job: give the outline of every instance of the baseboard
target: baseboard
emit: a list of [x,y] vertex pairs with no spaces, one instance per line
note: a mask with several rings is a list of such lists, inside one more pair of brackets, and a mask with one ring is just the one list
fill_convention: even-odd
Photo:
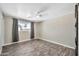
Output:
[[16,42],[13,42],[5,44],[2,46],[11,45],[12,44],[19,43],[31,40],[31,39],[27,40],[24,40]]
[[47,41],[51,43],[57,44],[68,48],[74,49],[76,48],[66,45],[56,42],[49,40],[43,39],[41,40]]
[[24,40],[16,42],[13,42],[2,45],[4,46],[9,45],[17,43],[25,42],[26,41],[30,41],[32,39],[27,39],[29,40]]

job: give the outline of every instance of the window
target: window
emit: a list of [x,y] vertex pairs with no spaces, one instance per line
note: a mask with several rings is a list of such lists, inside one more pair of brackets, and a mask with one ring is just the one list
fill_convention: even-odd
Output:
[[31,28],[31,23],[23,20],[19,20],[18,23],[18,30],[20,31],[22,31],[20,30],[25,31]]

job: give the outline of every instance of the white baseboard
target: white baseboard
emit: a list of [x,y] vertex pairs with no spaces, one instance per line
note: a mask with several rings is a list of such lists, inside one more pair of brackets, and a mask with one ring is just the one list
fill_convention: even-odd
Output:
[[27,39],[29,40],[24,40],[16,42],[13,42],[2,45],[4,46],[9,45],[17,43],[25,42],[26,41],[30,41],[32,39]]
[[76,48],[66,45],[56,42],[49,40],[45,39],[42,39],[42,40],[50,42],[56,44],[69,48],[74,49]]
[[2,45],[4,46],[9,45],[17,43],[19,43],[31,40],[32,39],[27,39],[29,40],[24,40],[16,42],[13,42]]

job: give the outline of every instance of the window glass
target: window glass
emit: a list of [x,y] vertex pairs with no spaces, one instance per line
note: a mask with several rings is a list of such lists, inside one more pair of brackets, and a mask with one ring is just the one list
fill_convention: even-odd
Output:
[[30,22],[26,22],[26,21],[19,20],[18,23],[18,29],[19,31],[24,30],[25,31],[29,29],[30,29],[31,25]]

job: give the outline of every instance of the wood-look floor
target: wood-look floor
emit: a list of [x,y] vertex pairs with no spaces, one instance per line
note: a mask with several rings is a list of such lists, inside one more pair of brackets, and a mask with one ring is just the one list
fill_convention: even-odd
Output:
[[35,40],[37,39],[33,40],[32,40],[20,43],[16,43],[11,45],[4,46],[2,52],[1,56],[74,56],[74,54],[75,54],[73,49],[72,49],[65,47],[55,44],[45,41],[39,39]]

